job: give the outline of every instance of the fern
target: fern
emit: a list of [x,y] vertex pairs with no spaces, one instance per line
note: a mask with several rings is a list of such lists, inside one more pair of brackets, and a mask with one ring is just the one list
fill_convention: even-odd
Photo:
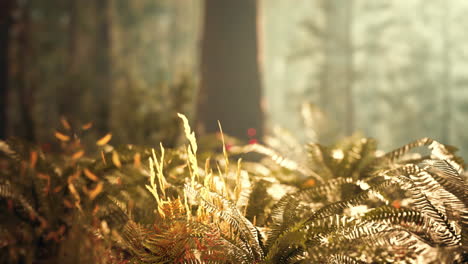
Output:
[[[108,145],[110,134],[97,141],[98,151],[94,157],[67,132],[56,134],[64,150],[62,155],[50,156],[31,145],[18,140],[0,141],[0,158],[6,165],[0,175],[0,262],[30,263],[42,256],[52,262],[67,259],[59,255],[80,241],[71,254],[77,261],[109,263],[232,263],[379,263],[395,262],[414,263],[438,261],[461,263],[468,258],[468,200],[463,160],[455,154],[455,149],[428,138],[420,139],[380,156],[376,141],[356,135],[327,146],[315,143],[302,147],[290,137],[281,140],[269,139],[267,145],[256,144],[226,149],[224,139],[220,143],[223,147],[209,159],[199,146],[186,118],[180,114],[189,145],[168,149],[161,147],[157,150],[130,145],[115,147]],[[264,157],[259,161],[243,161],[229,157],[249,152],[259,153]],[[429,154],[407,155],[425,146]],[[92,251],[89,258],[79,258],[85,250]]]

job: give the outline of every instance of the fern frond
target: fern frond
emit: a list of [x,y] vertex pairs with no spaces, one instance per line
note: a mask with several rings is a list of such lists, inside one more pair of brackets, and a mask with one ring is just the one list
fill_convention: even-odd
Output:
[[350,199],[332,203],[323,207],[316,212],[310,217],[309,217],[308,221],[312,221],[315,218],[323,218],[331,215],[340,213],[343,209],[352,207],[360,205],[364,202],[374,197],[376,200],[380,200],[385,203],[388,203],[388,200],[384,197],[385,190],[389,188],[393,185],[395,185],[395,183],[391,181],[385,181],[378,184],[362,192]]
[[34,219],[39,216],[38,212],[36,211],[30,201],[23,195],[21,193],[19,188],[12,185],[10,182],[7,181],[5,182],[0,183],[0,198],[6,200],[10,199],[11,200],[15,203],[19,205],[24,211],[25,215],[25,217],[30,217]]
[[242,153],[246,153],[253,152],[261,154],[268,157],[278,165],[283,168],[291,171],[300,173],[304,177],[310,177],[319,182],[323,182],[322,176],[321,176],[316,172],[308,167],[302,164],[288,158],[279,153],[275,150],[263,145],[259,144],[250,144],[234,150],[235,152]]
[[0,152],[4,154],[4,155],[13,159],[19,159],[19,157],[15,155],[17,153],[11,149],[9,145],[6,141],[0,140]]
[[432,218],[437,225],[437,228],[435,229],[437,237],[437,243],[444,245],[457,245],[460,243],[460,239],[453,227],[448,221],[447,217],[444,213],[439,211],[431,202],[419,186],[409,179],[411,174],[415,174],[420,171],[416,166],[412,165],[408,165],[395,171],[403,172],[404,176],[392,176],[392,181],[397,182],[403,190],[407,190],[411,197],[414,201],[414,208],[422,212],[428,217]]
[[391,162],[395,162],[400,159],[406,154],[413,149],[419,147],[426,146],[430,145],[433,141],[432,139],[426,137],[414,141],[407,144],[399,148],[393,150],[387,153],[383,156],[376,160],[376,163],[385,161],[391,163]]
[[413,234],[423,240],[428,244],[432,246],[436,246],[438,241],[436,237],[434,237],[434,232],[439,228],[435,221],[422,213],[422,212],[409,209],[397,209],[392,207],[384,206],[369,211],[360,219],[367,221],[372,221],[386,224],[389,228],[405,230]]
[[194,201],[199,201],[201,206],[202,206],[209,212],[215,214],[230,225],[235,232],[239,234],[239,238],[243,241],[243,245],[240,247],[245,247],[254,261],[259,260],[263,258],[263,250],[261,247],[259,239],[260,235],[254,225],[240,213],[234,203],[222,196],[214,192],[208,190],[204,187],[200,185],[196,185],[196,189],[191,188],[191,186],[187,185],[185,187],[188,193],[195,197]]
[[98,212],[98,218],[104,221],[108,224],[110,228],[118,230],[122,228],[127,224],[130,219],[121,202],[114,198],[109,196],[107,196],[105,200],[106,201],[101,204],[101,208]]
[[290,263],[289,260],[290,257],[300,254],[306,250],[307,233],[303,230],[296,230],[294,231],[289,231],[284,233],[279,237],[272,242],[268,249],[267,255],[265,257],[264,263],[278,263],[285,264]]
[[340,254],[333,254],[327,259],[327,263],[334,264],[360,264],[367,263],[346,255]]
[[430,173],[439,184],[443,186],[446,190],[457,197],[464,205],[468,207],[468,200],[467,193],[468,187],[458,171],[451,165],[447,161],[443,160],[425,160],[421,165],[422,169]]

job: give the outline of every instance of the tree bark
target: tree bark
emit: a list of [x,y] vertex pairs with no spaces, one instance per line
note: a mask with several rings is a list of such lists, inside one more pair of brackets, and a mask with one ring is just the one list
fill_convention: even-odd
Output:
[[326,32],[325,65],[324,69],[323,84],[321,88],[321,100],[320,105],[326,114],[329,120],[336,121],[337,128],[342,132],[338,133],[343,136],[352,134],[354,129],[354,107],[352,87],[353,87],[353,46],[351,33],[352,25],[352,0],[324,0],[325,10],[327,18]]
[[[219,131],[217,120],[221,122],[224,132],[241,139],[261,138],[264,132],[263,125],[264,116],[261,105],[261,86],[258,26],[258,0],[205,0],[204,28],[201,55],[201,87],[199,93],[197,105],[197,130],[202,133],[210,133]],[[255,128],[256,136],[252,135]],[[250,129],[250,136],[246,133]]]
[[100,134],[104,134],[109,132],[110,117],[110,104],[112,87],[111,65],[112,51],[112,38],[111,34],[112,30],[112,0],[100,0],[95,1],[96,5],[97,27],[96,44],[96,61],[97,87],[95,87],[95,92],[97,101],[96,118],[96,123],[95,127],[97,132]]
[[0,139],[5,139],[7,135],[8,117],[7,119],[8,103],[9,72],[9,60],[10,32],[12,21],[11,13],[13,2],[12,0],[5,0],[0,2],[0,98],[1,102],[0,107]]
[[79,30],[79,6],[76,0],[69,0],[67,8],[69,19],[68,29],[67,72],[66,81],[65,79],[64,86],[56,93],[59,95],[58,110],[59,114],[64,116],[73,123],[84,120],[80,120],[80,104],[82,91],[82,87],[77,86],[78,72],[78,54],[79,36],[78,38]]
[[345,61],[346,59],[345,65],[346,71],[345,76],[346,80],[345,87],[345,97],[346,95],[345,104],[346,105],[345,112],[346,119],[345,124],[345,132],[348,136],[353,134],[355,129],[355,112],[353,92],[354,73],[353,60],[354,52],[354,48],[352,36],[353,12],[353,0],[346,0],[344,15],[345,25],[345,37],[344,41]]
[[31,71],[29,68],[33,61],[33,50],[31,44],[31,32],[30,9],[31,1],[26,1],[23,5],[18,8],[21,15],[18,22],[15,25],[19,31],[16,45],[19,45],[17,57],[19,68],[18,72],[19,104],[20,103],[22,135],[17,135],[23,137],[31,142],[34,142],[36,138],[35,134],[34,109],[35,84],[31,77]]
[[451,46],[450,23],[450,1],[443,1],[442,27],[443,49],[443,53],[442,64],[443,62],[442,85],[443,89],[442,90],[442,128],[441,139],[443,143],[449,144],[451,141],[452,112],[452,83],[451,72],[452,64],[450,55],[452,47]]

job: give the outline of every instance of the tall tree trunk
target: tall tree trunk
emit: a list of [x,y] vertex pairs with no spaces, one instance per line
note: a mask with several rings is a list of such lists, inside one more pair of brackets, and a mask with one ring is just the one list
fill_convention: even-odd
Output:
[[452,113],[452,97],[451,92],[452,88],[451,71],[451,60],[450,56],[451,50],[450,21],[450,1],[442,1],[443,9],[442,25],[443,51],[443,60],[442,93],[443,93],[442,100],[442,139],[441,139],[443,143],[450,143],[451,137]]
[[96,112],[96,131],[101,134],[109,133],[110,115],[110,103],[112,92],[111,62],[112,56],[112,38],[111,34],[112,30],[112,0],[100,0],[95,1],[96,5],[97,29],[96,42],[96,72],[98,80],[97,82],[98,86],[95,89],[97,107]]
[[23,137],[31,142],[35,141],[35,127],[33,114],[34,112],[34,97],[35,93],[34,88],[35,84],[31,78],[31,71],[29,67],[32,64],[33,52],[31,44],[31,38],[30,1],[26,1],[19,7],[20,17],[18,22],[14,25],[18,27],[19,34],[18,32],[17,44],[19,47],[17,57],[19,67],[18,74],[19,100],[21,115],[21,120],[23,132]]
[[325,64],[323,84],[321,88],[321,100],[320,105],[324,110],[329,120],[333,120],[337,122],[337,128],[341,131],[340,135],[350,135],[354,129],[354,106],[352,93],[353,73],[353,65],[352,61],[353,53],[353,45],[351,36],[352,18],[352,0],[324,0],[327,23],[326,28],[326,43],[325,54],[326,60]]
[[68,43],[67,66],[67,76],[63,86],[58,92],[59,96],[58,109],[59,114],[64,116],[71,121],[84,121],[79,119],[80,117],[80,110],[79,108],[82,90],[80,92],[81,87],[76,84],[78,75],[78,45],[79,37],[78,39],[79,27],[79,6],[77,0],[69,0],[67,8],[69,18],[68,31]]
[[344,11],[345,31],[344,42],[345,68],[346,68],[345,73],[346,83],[344,84],[345,94],[345,131],[347,135],[351,135],[355,129],[355,112],[353,94],[354,70],[353,65],[353,61],[354,49],[352,37],[353,11],[353,0],[346,0],[344,6],[345,10]]
[[201,56],[201,87],[199,93],[197,105],[197,130],[203,133],[219,132],[217,120],[221,122],[224,132],[230,135],[243,139],[249,139],[247,132],[250,128],[251,138],[255,128],[256,133],[255,137],[259,139],[263,136],[263,113],[261,105],[261,85],[258,30],[258,0],[205,0],[204,27]]
[[7,119],[8,101],[9,73],[9,57],[10,31],[12,23],[11,11],[13,7],[13,0],[5,0],[0,2],[0,98],[1,102],[0,107],[0,139],[5,139],[7,135],[7,129],[8,123]]

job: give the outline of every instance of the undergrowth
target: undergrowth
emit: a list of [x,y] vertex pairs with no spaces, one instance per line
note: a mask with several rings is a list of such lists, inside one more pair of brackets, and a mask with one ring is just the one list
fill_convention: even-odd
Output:
[[[455,153],[456,149],[428,138],[420,139],[387,153],[379,151],[375,140],[358,136],[346,138],[330,146],[312,143],[305,146],[279,138],[267,140],[267,144],[231,145],[226,143],[222,133],[209,141],[219,143],[220,148],[201,152],[186,117],[180,114],[188,144],[168,150],[161,145],[155,149],[130,145],[112,148],[109,134],[97,141],[97,156],[89,155],[64,119],[64,131],[55,133],[63,148],[63,155],[53,155],[17,139],[0,141],[0,263],[381,263],[463,263],[468,261],[468,204],[464,162]],[[248,152],[262,156],[258,161],[242,160]],[[287,146],[294,148],[294,152],[288,151]]]

